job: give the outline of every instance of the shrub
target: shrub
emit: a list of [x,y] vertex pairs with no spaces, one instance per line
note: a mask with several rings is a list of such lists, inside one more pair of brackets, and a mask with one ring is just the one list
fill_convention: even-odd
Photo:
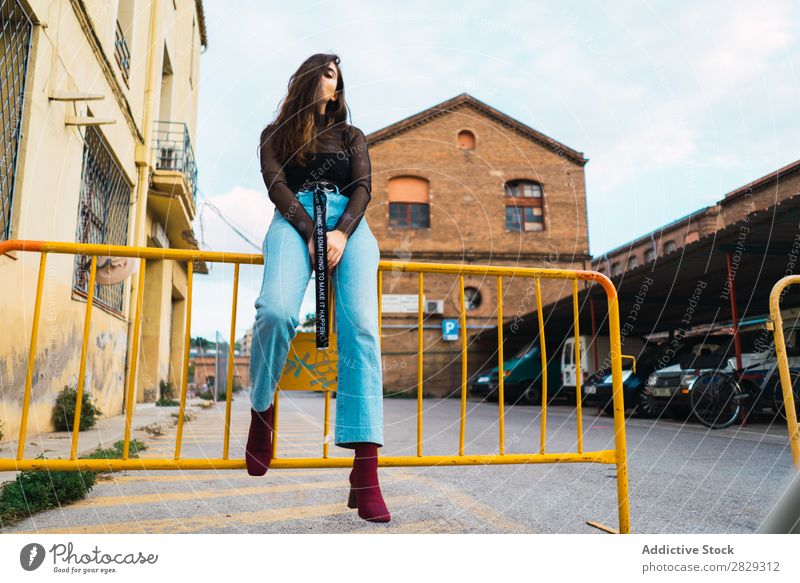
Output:
[[244,389],[243,388],[240,377],[236,376],[233,380],[232,387],[232,393],[236,393],[240,391]]
[[[17,522],[35,513],[52,508],[84,498],[95,483],[96,473],[91,471],[58,471],[35,470],[20,472],[15,481],[7,482],[0,491],[0,518],[4,525]],[[45,458],[42,453],[38,458]]]
[[[77,389],[66,386],[57,396],[53,414],[53,422],[57,431],[72,431],[72,427],[75,413],[75,406],[77,399]],[[81,415],[79,425],[79,432],[92,427],[96,424],[97,417],[101,416],[102,412],[93,404],[89,395],[85,391],[82,396]]]
[[[193,413],[185,412],[183,416],[184,422],[189,422],[195,419],[197,417]],[[177,425],[179,421],[180,417],[180,413],[172,413],[170,417],[173,417],[173,425]]]
[[171,382],[166,382],[162,380],[159,381],[160,389],[160,395],[159,400],[154,404],[157,406],[180,406],[180,401],[174,399],[174,388]]
[[[106,471],[97,472],[90,470],[67,471],[28,470],[20,472],[15,481],[8,481],[0,487],[0,523],[5,526],[13,524],[38,512],[57,507],[85,498],[96,482],[97,475]],[[79,457],[93,459],[116,459],[121,458],[125,440],[119,440],[110,448],[103,449],[98,448],[90,454]],[[138,452],[146,449],[146,445],[138,440],[130,440],[129,457],[138,457]],[[45,459],[41,453],[36,459]]]
[[[98,448],[90,454],[80,457],[90,459],[119,459],[122,457],[124,446],[124,440],[119,440],[110,448]],[[146,443],[136,439],[131,439],[129,446],[129,457],[138,457],[138,452],[147,449]]]

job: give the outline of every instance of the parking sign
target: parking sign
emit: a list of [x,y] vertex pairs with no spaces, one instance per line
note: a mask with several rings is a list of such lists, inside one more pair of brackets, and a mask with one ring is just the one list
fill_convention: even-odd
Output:
[[442,334],[443,340],[448,341],[453,341],[458,340],[459,336],[458,335],[458,319],[442,319]]

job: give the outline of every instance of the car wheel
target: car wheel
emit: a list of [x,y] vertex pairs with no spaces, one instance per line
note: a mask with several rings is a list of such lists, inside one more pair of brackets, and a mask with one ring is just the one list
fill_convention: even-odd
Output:
[[652,400],[644,391],[640,390],[636,394],[634,398],[634,409],[633,413],[636,417],[645,418],[653,418],[657,416],[658,412],[654,402]]
[[530,384],[524,391],[522,395],[522,403],[528,405],[532,405],[541,404],[541,397],[542,397],[540,389],[534,384]]

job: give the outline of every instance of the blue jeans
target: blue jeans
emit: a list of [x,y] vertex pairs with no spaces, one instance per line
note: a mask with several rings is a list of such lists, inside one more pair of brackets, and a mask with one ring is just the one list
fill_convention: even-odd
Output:
[[[353,450],[353,442],[374,442],[383,447],[383,402],[382,369],[378,324],[377,276],[379,256],[378,243],[363,216],[357,227],[348,239],[342,257],[329,276],[332,283],[335,306],[335,331],[337,335],[338,369],[334,444]],[[257,411],[265,411],[273,401],[276,388],[286,362],[291,342],[297,332],[301,303],[312,275],[311,257],[306,242],[289,221],[276,210],[263,243],[264,269],[261,290],[255,303],[256,317],[253,332],[250,364],[251,406]],[[332,231],[350,199],[337,190],[326,195],[326,229]],[[297,192],[296,196],[313,219],[313,191],[306,190]]]

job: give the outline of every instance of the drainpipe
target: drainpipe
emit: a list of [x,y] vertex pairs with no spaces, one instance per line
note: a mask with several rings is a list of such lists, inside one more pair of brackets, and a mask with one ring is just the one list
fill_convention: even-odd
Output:
[[[144,143],[135,145],[135,162],[137,169],[134,228],[132,245],[137,246],[146,246],[147,242],[145,233],[151,150],[153,127],[152,117],[154,93],[153,89],[154,85],[153,77],[158,53],[157,48],[158,15],[159,5],[158,0],[151,0],[151,10],[148,36],[149,40],[145,83],[142,131]],[[133,330],[136,299],[138,292],[138,277],[131,277],[131,290],[128,313],[128,329],[127,333],[128,343],[127,363],[125,379],[128,379],[131,365],[131,352],[133,345]],[[134,380],[133,401],[137,402],[138,374]],[[127,391],[123,391],[123,397],[127,396]],[[128,403],[122,405],[127,408]]]

